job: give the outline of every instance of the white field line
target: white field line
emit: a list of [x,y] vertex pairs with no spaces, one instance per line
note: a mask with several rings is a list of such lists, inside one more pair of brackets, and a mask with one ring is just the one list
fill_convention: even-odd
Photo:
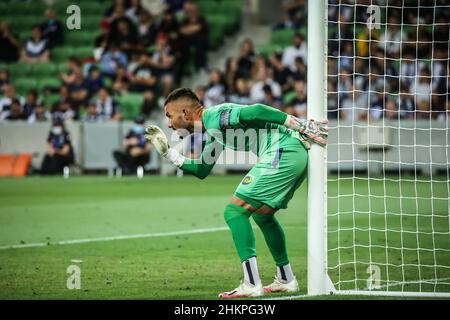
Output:
[[[170,232],[160,233],[135,234],[133,235],[124,235],[105,237],[90,238],[82,239],[64,240],[56,242],[46,242],[23,244],[14,245],[0,246],[0,250],[14,249],[31,248],[40,247],[44,247],[52,245],[58,245],[75,244],[95,242],[106,241],[121,240],[134,239],[156,237],[174,236],[183,235],[195,234],[208,233],[228,230],[228,227],[223,227],[207,228],[186,230]],[[295,227],[287,226],[283,229],[297,229],[303,227]]]
[[102,237],[81,239],[66,240],[55,242],[46,242],[23,244],[3,246],[0,246],[0,250],[15,249],[30,248],[41,247],[45,247],[51,245],[58,245],[77,244],[94,242],[107,241],[120,240],[135,239],[157,237],[175,236],[184,235],[195,234],[208,233],[228,230],[228,227],[217,227],[213,228],[208,228],[185,230],[171,232],[155,233],[124,235],[106,237]]
[[[366,288],[361,291],[360,295],[372,295],[383,296],[384,293],[386,296],[390,295],[401,296],[403,292],[399,291],[378,291],[380,290],[372,291],[367,291],[370,290]],[[304,294],[300,295],[296,295],[279,297],[268,298],[264,298],[261,300],[289,300],[301,298],[312,297],[313,295]],[[412,284],[416,284],[420,281],[408,281],[401,283],[393,283],[380,286],[380,289],[404,285]],[[433,279],[429,279],[421,280],[421,282],[425,282],[444,281],[450,280],[450,276],[445,278]],[[429,293],[429,296],[433,296],[434,292],[423,292],[416,295],[419,296],[425,296]],[[346,291],[340,292],[338,291],[333,295],[337,296],[342,295],[348,295],[343,293]],[[358,295],[358,291],[351,291],[350,294],[353,295]],[[408,296],[413,296],[413,294],[408,294]],[[439,294],[435,295],[438,296]]]

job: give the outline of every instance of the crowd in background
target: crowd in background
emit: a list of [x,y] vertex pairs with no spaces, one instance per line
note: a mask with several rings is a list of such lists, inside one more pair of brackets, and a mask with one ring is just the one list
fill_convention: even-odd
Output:
[[[361,0],[356,7],[351,0],[329,0],[328,5],[328,117],[346,120],[386,119],[445,119],[450,111],[449,87],[450,83],[449,43],[450,7],[445,0],[436,0],[436,6],[412,1],[407,7],[381,6],[383,21],[379,30],[368,25],[367,6],[377,1]],[[143,95],[144,101],[141,107],[141,114],[148,118],[155,112],[161,112],[161,102],[156,98],[166,96],[169,91],[179,85],[186,65],[191,55],[197,70],[207,69],[207,45],[208,25],[195,3],[183,0],[166,0],[162,9],[153,12],[143,7],[140,0],[116,0],[107,11],[101,24],[102,33],[95,41],[94,61],[86,63],[74,57],[67,59],[68,71],[60,75],[59,101],[52,106],[44,106],[38,90],[30,90],[25,97],[19,96],[11,83],[8,69],[0,70],[0,87],[3,95],[0,101],[0,120],[26,120],[33,122],[59,117],[66,121],[72,119],[89,121],[122,120],[119,104],[114,97],[129,92],[136,92]],[[308,65],[306,40],[299,31],[293,38],[290,46],[274,52],[267,57],[259,54],[250,37],[242,42],[238,56],[228,57],[224,69],[209,70],[209,84],[194,89],[206,107],[228,101],[241,104],[264,103],[300,117],[305,117],[307,108],[306,75]],[[22,46],[9,29],[6,22],[1,23],[0,60],[33,63],[50,59],[49,50],[64,43],[63,29],[54,12],[49,8],[42,24],[33,28],[32,37]],[[274,31],[288,28],[296,30],[307,27],[306,0],[286,0],[282,2],[286,18],[272,27]]]
[[[450,113],[449,91],[450,81],[449,44],[450,6],[439,0],[436,7],[411,5],[404,8],[392,6],[386,11],[387,25],[379,29],[370,29],[367,24],[368,18],[367,7],[375,1],[358,1],[359,6],[352,6],[353,1],[329,0],[328,15],[328,118],[333,119],[351,120],[382,119],[434,119],[445,120]],[[290,46],[274,52],[268,57],[258,54],[251,39],[247,39],[241,44],[239,56],[229,57],[223,70],[211,70],[208,84],[195,89],[206,107],[227,101],[241,104],[264,103],[300,117],[305,117],[307,108],[306,75],[308,65],[306,40],[300,33],[296,33]],[[307,26],[307,16],[306,1],[302,0],[283,1],[285,20],[272,26],[274,31],[289,28],[296,30]]]
[[[205,69],[207,65],[208,35],[208,23],[200,14],[196,3],[184,0],[160,0],[151,2],[138,0],[115,0],[113,4],[105,13],[100,25],[101,33],[95,40],[92,58],[82,61],[75,57],[70,57],[67,62],[67,71],[60,74],[61,86],[47,88],[48,92],[59,94],[59,100],[52,105],[45,105],[41,92],[35,89],[30,90],[25,97],[18,94],[7,68],[0,70],[0,121],[26,120],[30,122],[45,121],[59,117],[64,121],[76,120],[93,121],[119,120],[123,118],[116,97],[129,92],[141,93],[144,98],[140,113],[149,119],[154,111],[159,113],[161,101],[157,98],[166,96],[170,90],[179,85],[188,61],[192,60],[196,70]],[[0,48],[0,62],[34,64],[51,60],[51,49],[65,44],[63,26],[52,8],[45,10],[45,21],[33,28],[31,37],[25,43],[21,43],[5,21],[1,21]]]

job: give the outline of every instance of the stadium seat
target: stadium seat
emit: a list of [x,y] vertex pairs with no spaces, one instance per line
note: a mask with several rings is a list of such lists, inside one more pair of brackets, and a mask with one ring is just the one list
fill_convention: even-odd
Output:
[[12,154],[0,154],[0,177],[2,177],[11,176],[13,167],[14,157]]
[[32,78],[28,78],[24,77],[25,78],[20,78],[14,81],[14,85],[16,89],[16,91],[20,94],[26,94],[29,90],[38,88],[37,87],[37,84],[36,79]]
[[139,116],[140,111],[143,101],[143,95],[139,93],[130,93],[123,95],[118,98],[118,101],[120,105],[120,110],[126,120],[133,120],[138,114]]
[[8,69],[10,73],[12,78],[24,77],[28,75],[32,72],[32,65],[28,64],[18,63],[13,63],[8,66]]
[[41,91],[47,88],[58,88],[61,86],[61,82],[58,78],[53,76],[54,77],[50,77],[38,78],[36,82],[37,82],[37,89]]
[[295,34],[295,30],[289,29],[282,29],[280,30],[276,30],[272,32],[271,43],[274,44],[284,47],[289,46],[292,42]]
[[32,74],[38,76],[55,76],[57,73],[57,65],[54,63],[48,62],[50,63],[41,63],[32,65],[31,70]]
[[48,108],[49,107],[50,107],[54,104],[59,101],[60,95],[58,94],[46,94],[48,95],[44,95],[43,100],[44,105]]
[[26,153],[25,154],[21,154],[16,157],[13,162],[12,170],[11,174],[15,177],[22,177],[26,176],[29,167],[32,159],[32,154]]
[[56,62],[65,62],[69,56],[73,55],[74,47],[64,46],[63,47],[59,47],[52,50],[51,55],[51,59]]

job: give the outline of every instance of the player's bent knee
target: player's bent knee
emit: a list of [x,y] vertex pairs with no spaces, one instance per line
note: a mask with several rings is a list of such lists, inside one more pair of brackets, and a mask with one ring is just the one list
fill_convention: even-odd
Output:
[[240,206],[232,203],[231,203],[227,205],[226,206],[224,212],[224,218],[226,222],[228,222],[233,219],[244,215],[248,217],[251,215],[251,212]]

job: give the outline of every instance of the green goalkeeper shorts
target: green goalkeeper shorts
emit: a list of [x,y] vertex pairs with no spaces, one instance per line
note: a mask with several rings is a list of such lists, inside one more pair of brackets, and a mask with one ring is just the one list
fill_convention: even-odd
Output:
[[275,150],[267,151],[259,157],[258,163],[253,167],[243,179],[235,191],[235,195],[245,201],[249,199],[265,204],[276,209],[285,209],[297,188],[301,185],[307,175],[307,171],[308,153],[301,141],[293,137],[290,137],[279,144]]

